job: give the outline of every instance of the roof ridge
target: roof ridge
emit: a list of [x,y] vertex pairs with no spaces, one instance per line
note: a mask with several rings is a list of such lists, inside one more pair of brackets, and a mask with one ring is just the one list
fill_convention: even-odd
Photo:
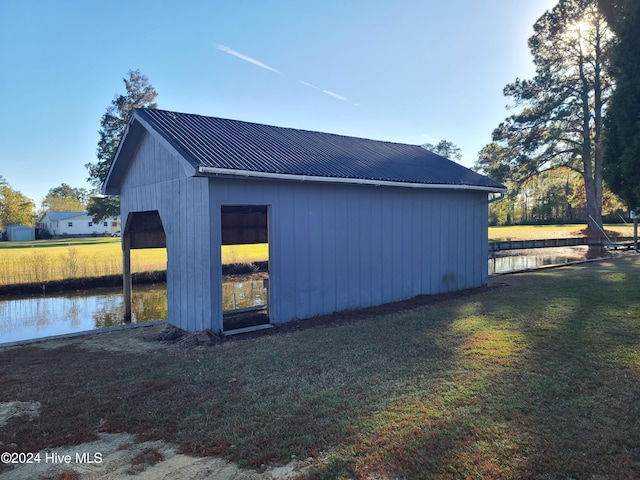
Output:
[[[304,132],[315,134],[319,134],[338,137],[385,143],[395,145],[402,145],[414,147],[423,148],[422,145],[371,138],[352,135],[348,135],[331,132],[324,132],[307,129],[270,124],[223,117],[204,115],[196,113],[180,112],[173,111],[162,109],[156,109],[145,107],[135,108],[136,111],[148,111],[163,112],[169,114],[197,117],[205,119],[214,119],[223,121],[234,122],[241,124],[247,124],[285,130]],[[434,155],[438,155],[432,152]]]
[[[311,181],[333,181],[341,183],[358,183],[381,182],[388,185],[483,190],[502,193],[506,187],[464,166],[433,153],[418,145],[300,129],[253,122],[157,109],[138,108],[130,121],[130,128],[139,133],[131,135],[131,142],[124,155],[120,149],[111,172],[122,156],[130,157],[134,152],[142,129],[146,129],[163,139],[175,154],[193,167],[192,175],[248,175],[273,179],[307,179]],[[115,175],[119,178],[124,174],[123,170]],[[126,162],[118,169],[126,169]],[[123,143],[128,144],[126,134]]]

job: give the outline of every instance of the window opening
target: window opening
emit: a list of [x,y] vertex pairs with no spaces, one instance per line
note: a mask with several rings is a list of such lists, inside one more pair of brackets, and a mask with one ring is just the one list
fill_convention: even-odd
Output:
[[269,313],[269,275],[268,205],[223,205],[221,209],[221,235],[223,332],[230,333],[262,328],[270,324]]

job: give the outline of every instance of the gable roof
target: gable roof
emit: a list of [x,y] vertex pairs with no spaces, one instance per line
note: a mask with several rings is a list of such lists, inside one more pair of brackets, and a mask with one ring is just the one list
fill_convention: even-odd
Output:
[[454,162],[428,151],[420,146],[388,142],[211,117],[152,109],[139,109],[134,112],[103,188],[105,194],[117,194],[129,160],[141,135],[141,128],[157,135],[193,169],[193,175],[217,175],[296,180],[435,188],[450,188],[502,192],[506,190],[503,185]]
[[74,217],[87,215],[87,212],[45,212],[41,218],[48,217],[50,221],[59,221]]

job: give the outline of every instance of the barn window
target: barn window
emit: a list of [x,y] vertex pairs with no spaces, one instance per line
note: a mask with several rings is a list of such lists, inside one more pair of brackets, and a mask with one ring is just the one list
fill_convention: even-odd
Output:
[[92,227],[93,225],[94,224],[90,221],[89,223],[88,221],[88,227]]
[[73,227],[73,222],[68,222],[68,227]]
[[108,223],[106,220],[103,224],[104,227],[108,227]]

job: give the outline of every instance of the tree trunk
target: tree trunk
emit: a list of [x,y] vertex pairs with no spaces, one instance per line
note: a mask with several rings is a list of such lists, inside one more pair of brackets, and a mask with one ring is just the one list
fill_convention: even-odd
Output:
[[[602,229],[601,200],[602,196],[602,174],[598,156],[599,145],[592,138],[592,127],[591,123],[592,115],[590,96],[592,87],[585,73],[586,60],[583,55],[581,43],[579,43],[579,59],[578,68],[581,85],[582,120],[581,130],[582,138],[581,154],[583,167],[583,178],[585,186],[587,217],[587,231],[589,235],[600,234]],[[598,138],[601,127],[601,116],[602,104],[596,106],[597,113],[596,132]],[[598,99],[601,102],[600,93],[596,91]],[[595,83],[600,87],[599,77]]]
[[596,181],[592,178],[587,177],[587,175],[583,176],[585,185],[587,220],[587,230],[589,235],[601,234],[602,225],[601,202],[598,198],[598,191],[596,187]]

